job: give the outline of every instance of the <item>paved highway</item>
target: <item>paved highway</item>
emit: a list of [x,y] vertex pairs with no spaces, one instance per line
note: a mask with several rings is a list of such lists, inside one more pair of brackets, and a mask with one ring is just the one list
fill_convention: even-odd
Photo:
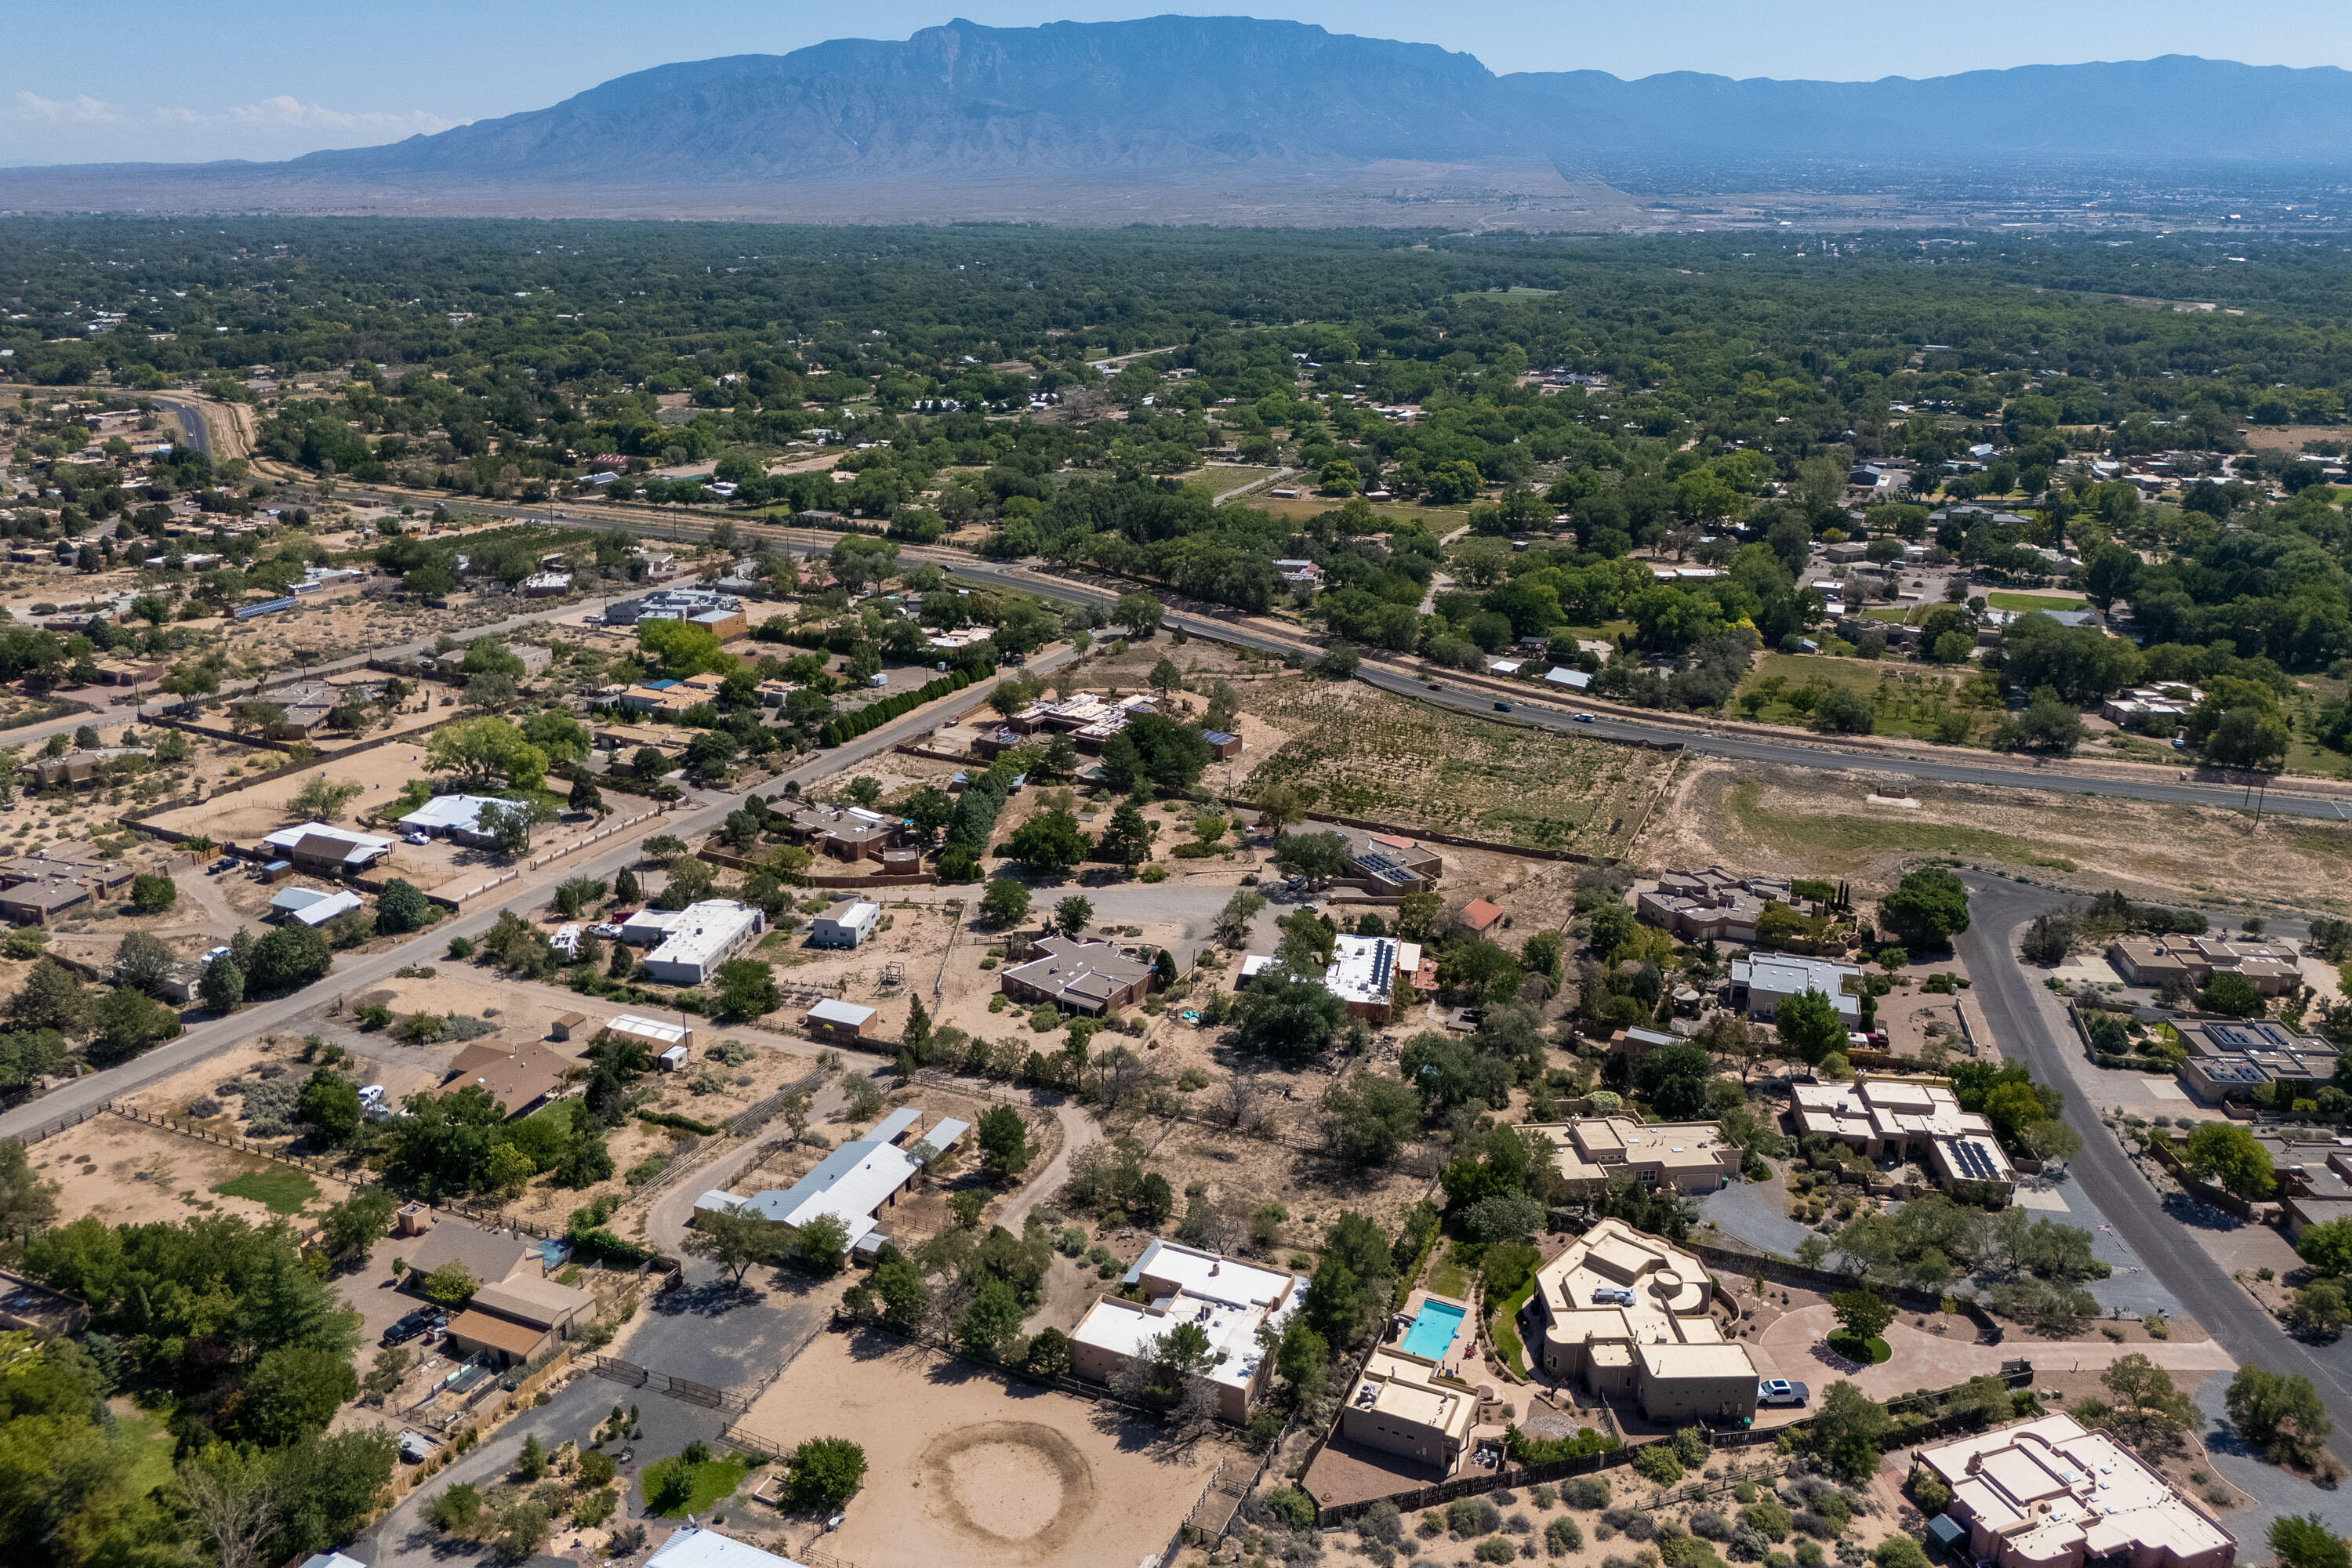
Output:
[[[1840,747],[1834,741],[1733,734],[1596,713],[1594,723],[1575,725],[1574,732],[1780,765],[2234,809],[2248,805],[2242,787],[2228,784],[2084,775],[2050,766],[1992,761],[1987,753],[1957,752],[1951,761]],[[572,501],[559,509],[467,500],[467,510],[584,531],[621,526],[646,536],[690,542],[704,542],[719,518]],[[1486,690],[1396,671],[1367,659],[1358,677],[1381,689],[1481,715],[1492,714],[1496,700],[1511,700],[1513,719],[1564,732],[1573,721],[1567,709],[1551,707],[1534,695],[1504,699]],[[1051,572],[989,563],[959,549],[901,544],[903,559],[936,563],[964,577],[1071,602],[1108,605],[1120,589],[1094,586]],[[1235,614],[1169,613],[1167,622],[1194,635],[1282,655],[1309,650],[1318,640],[1303,631],[1286,637],[1269,635]],[[2336,822],[2352,819],[2352,809],[2330,798],[2273,789],[2264,800],[2264,812]],[[804,554],[824,554],[838,536],[740,517],[730,520],[751,539],[781,538],[787,547]],[[417,493],[346,486],[346,498],[372,495],[388,503],[421,499]]]
[[[2352,1345],[2310,1346],[2291,1337],[2200,1245],[2197,1232],[2167,1212],[2082,1092],[2068,1093],[2065,1119],[2082,1137],[2083,1152],[2068,1167],[2084,1194],[2180,1301],[2240,1364],[2308,1377],[2320,1394],[2337,1431],[2334,1447],[2340,1457],[2352,1450]],[[1956,942],[1974,981],[1973,994],[2004,1058],[2023,1062],[2038,1081],[2065,1087],[2076,1081],[2064,1057],[2075,1048],[2070,1029],[2051,994],[2015,959],[2019,931],[2034,916],[2070,900],[2047,889],[1974,874],[1963,874],[1971,894],[1971,927]]]

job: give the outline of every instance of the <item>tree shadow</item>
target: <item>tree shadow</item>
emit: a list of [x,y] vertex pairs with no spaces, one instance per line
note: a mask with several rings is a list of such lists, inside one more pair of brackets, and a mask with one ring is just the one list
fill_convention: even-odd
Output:
[[2179,1223],[2199,1229],[2221,1232],[2235,1231],[2246,1226],[2249,1222],[2227,1211],[2201,1202],[2184,1193],[2175,1192],[2165,1194],[2161,1204],[2168,1215]]

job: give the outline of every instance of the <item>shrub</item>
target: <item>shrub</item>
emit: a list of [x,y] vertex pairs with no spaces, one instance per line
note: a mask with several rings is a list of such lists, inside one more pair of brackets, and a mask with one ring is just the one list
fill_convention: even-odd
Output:
[[1561,1483],[1559,1492],[1561,1500],[1569,1506],[1587,1510],[1607,1509],[1611,1499],[1611,1485],[1606,1478],[1591,1476],[1572,1478]]
[[1546,1550],[1550,1556],[1560,1556],[1581,1551],[1584,1545],[1583,1533],[1574,1518],[1563,1516],[1550,1521],[1544,1532]]
[[1923,1468],[1915,1479],[1911,1487],[1913,1500],[1923,1514],[1932,1517],[1943,1513],[1948,1507],[1953,1498],[1949,1488],[1939,1477]]
[[1690,1518],[1689,1528],[1692,1534],[1712,1541],[1728,1541],[1731,1531],[1731,1524],[1722,1514],[1711,1509],[1703,1508],[1695,1510]]
[[1518,1549],[1508,1540],[1496,1534],[1480,1542],[1473,1554],[1479,1563],[1501,1563],[1515,1562],[1518,1555]]
[[1929,1568],[1929,1561],[1921,1544],[1907,1535],[1891,1535],[1878,1544],[1872,1556],[1878,1568]]
[[1791,1517],[1788,1510],[1776,1500],[1768,1497],[1759,1500],[1743,1510],[1740,1515],[1742,1522],[1771,1542],[1779,1542],[1787,1540],[1791,1529]]
[[1639,1474],[1661,1486],[1669,1486],[1678,1483],[1684,1476],[1684,1466],[1666,1444],[1650,1444],[1637,1450],[1632,1466]]
[[1266,1510],[1279,1522],[1294,1531],[1306,1531],[1314,1525],[1318,1510],[1312,1498],[1297,1488],[1286,1486],[1265,1493],[1264,1500]]

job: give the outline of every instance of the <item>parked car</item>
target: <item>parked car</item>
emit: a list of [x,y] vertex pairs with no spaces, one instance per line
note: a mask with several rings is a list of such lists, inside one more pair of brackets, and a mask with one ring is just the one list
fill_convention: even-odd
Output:
[[589,931],[597,937],[607,940],[617,940],[623,935],[623,927],[608,922],[598,922],[588,927]]
[[404,836],[406,843],[418,846],[426,845],[431,842],[431,836],[422,829],[413,829]]
[[233,868],[238,864],[236,858],[232,856],[224,856],[215,860],[208,869],[208,874],[215,873]]
[[1766,1407],[1802,1407],[1809,1402],[1810,1393],[1808,1384],[1780,1379],[1760,1381],[1758,1391],[1758,1405]]
[[385,1347],[396,1346],[439,1330],[447,1321],[446,1314],[435,1308],[418,1308],[409,1312],[388,1327],[382,1336],[381,1344]]

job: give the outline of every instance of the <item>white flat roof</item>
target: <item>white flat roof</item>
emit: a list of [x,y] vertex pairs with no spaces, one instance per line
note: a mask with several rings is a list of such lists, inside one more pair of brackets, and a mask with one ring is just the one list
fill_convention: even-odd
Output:
[[1305,1280],[1286,1271],[1265,1268],[1163,1238],[1154,1238],[1124,1276],[1122,1283],[1130,1285],[1150,1280],[1202,1297],[1239,1303],[1269,1304],[1295,1289],[1304,1289]]
[[662,943],[645,958],[647,964],[671,963],[705,965],[723,952],[747,929],[754,927],[764,919],[761,911],[755,907],[725,899],[699,901],[682,912],[684,919],[672,928]]
[[1327,989],[1344,1002],[1385,1005],[1391,1000],[1397,973],[1412,974],[1421,963],[1421,946],[1392,938],[1344,935],[1335,938],[1332,961],[1323,980]]
[[879,903],[856,898],[835,906],[818,918],[838,926],[861,926],[877,920],[881,911]]
[[809,1008],[807,1017],[829,1023],[860,1026],[877,1016],[877,1009],[834,998],[824,998]]
[[656,1020],[635,1015],[620,1015],[609,1019],[606,1026],[611,1029],[646,1038],[680,1042],[688,1031],[686,1026]]

